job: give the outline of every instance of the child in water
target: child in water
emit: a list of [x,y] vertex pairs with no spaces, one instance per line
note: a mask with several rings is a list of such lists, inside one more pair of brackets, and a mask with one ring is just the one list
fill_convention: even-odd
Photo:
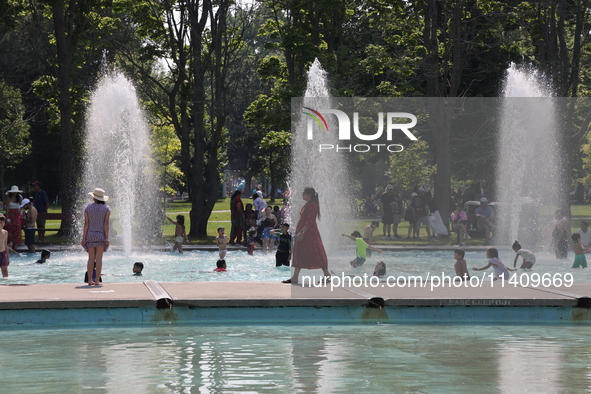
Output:
[[188,245],[189,241],[185,229],[185,216],[180,214],[176,216],[177,221],[173,220],[166,215],[164,215],[168,220],[176,226],[175,231],[175,243],[172,250],[173,252],[178,249],[179,253],[183,255],[182,244],[184,237]]
[[356,268],[362,266],[366,260],[366,249],[371,249],[380,253],[384,252],[380,249],[369,246],[362,238],[362,234],[358,231],[354,231],[350,236],[345,234],[341,234],[341,235],[350,239],[356,242],[356,246],[357,246],[356,250],[357,256],[355,259],[350,261],[351,267]]
[[142,275],[142,271],[144,267],[143,263],[139,262],[135,262],[133,268],[133,275],[137,276],[141,276]]
[[291,249],[293,244],[291,235],[289,232],[289,224],[284,222],[281,226],[281,230],[271,230],[270,233],[273,236],[277,237],[279,240],[279,244],[277,248],[276,255],[276,267],[285,266],[289,266],[291,258]]
[[221,259],[217,261],[216,266],[218,268],[214,269],[214,272],[226,272],[226,263],[224,259]]
[[247,246],[249,255],[253,255],[254,250],[256,241],[255,242],[256,231],[254,230],[250,230],[249,233],[248,243]]
[[220,260],[223,260],[227,252],[227,250],[228,236],[224,234],[225,230],[225,228],[224,227],[220,227],[216,230],[218,231],[218,235],[216,238],[216,244],[219,248],[219,252]]
[[591,250],[583,246],[580,240],[581,237],[579,233],[573,233],[571,236],[573,243],[572,247],[575,254],[575,259],[572,268],[587,268],[587,264],[585,254],[591,252]]
[[386,266],[384,262],[382,261],[378,261],[374,269],[373,276],[375,276],[379,278],[384,277],[386,274]]
[[3,277],[8,277],[8,267],[9,263],[8,248],[8,232],[4,228],[6,221],[6,217],[2,214],[0,214],[0,268]]
[[495,248],[489,248],[486,253],[486,255],[489,260],[488,264],[482,268],[478,268],[474,267],[473,270],[478,271],[485,270],[492,266],[494,270],[495,274],[494,280],[498,280],[502,278],[504,280],[509,280],[510,276],[509,271],[517,271],[514,269],[508,269],[498,257],[498,250]]
[[512,246],[512,248],[516,254],[514,262],[514,268],[516,267],[516,263],[520,255],[524,259],[520,268],[523,269],[531,269],[535,263],[536,259],[535,255],[530,250],[522,249],[517,239]]
[[42,264],[46,262],[46,260],[50,258],[51,252],[48,250],[42,250],[41,253],[41,258],[35,262],[38,264]]
[[454,259],[457,261],[454,265],[454,270],[455,268],[456,275],[464,280],[469,280],[470,278],[469,272],[468,272],[466,260],[464,259],[465,251],[461,249],[455,249],[454,252]]

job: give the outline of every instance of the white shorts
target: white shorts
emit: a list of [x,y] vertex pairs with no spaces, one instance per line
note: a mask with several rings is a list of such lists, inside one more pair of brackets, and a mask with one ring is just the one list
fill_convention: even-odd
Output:
[[175,237],[175,242],[182,244],[183,240],[183,237],[179,236],[180,237]]

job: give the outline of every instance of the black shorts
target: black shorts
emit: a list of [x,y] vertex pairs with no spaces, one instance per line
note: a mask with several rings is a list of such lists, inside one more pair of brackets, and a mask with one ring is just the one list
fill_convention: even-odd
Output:
[[276,253],[276,267],[282,266],[282,265],[286,266],[290,266],[289,257],[290,253],[289,252],[281,251],[278,250]]
[[25,245],[34,245],[35,243],[35,233],[36,229],[34,228],[26,228],[24,229],[25,237]]
[[404,220],[408,221],[410,224],[414,224],[416,220],[415,219],[413,212],[409,210],[406,210]]
[[394,222],[394,216],[391,212],[389,213],[385,213],[382,218],[382,223],[385,224],[393,224]]

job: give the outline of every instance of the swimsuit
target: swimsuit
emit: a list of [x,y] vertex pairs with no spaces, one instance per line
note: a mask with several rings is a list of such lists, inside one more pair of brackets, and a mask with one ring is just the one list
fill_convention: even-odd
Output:
[[25,245],[34,245],[35,243],[35,239],[34,241],[35,235],[35,231],[36,231],[35,227],[27,227],[24,229],[25,235]]
[[536,260],[536,258],[534,254],[530,251],[525,249],[521,249],[516,252],[516,254],[521,256],[523,258],[523,262],[526,263],[531,263],[531,265],[535,264]]
[[179,237],[175,237],[175,242],[180,243],[182,244],[183,240],[183,237],[181,236],[177,236]]
[[501,279],[502,276],[504,280],[509,280],[510,276],[509,272],[502,262],[502,261],[495,257],[489,260],[489,262],[493,266],[495,274],[495,280]]
[[365,263],[366,259],[361,257],[356,257],[355,262],[355,267],[359,267],[361,266]]
[[587,265],[586,258],[584,254],[578,254],[580,255],[575,255],[575,259],[572,268],[587,268]]
[[4,252],[0,252],[0,267],[7,266],[9,265],[8,257],[7,255],[7,251],[2,251]]
[[248,242],[248,247],[247,245],[248,251],[248,253],[252,256],[255,248],[254,241],[255,243],[254,237],[249,237]]

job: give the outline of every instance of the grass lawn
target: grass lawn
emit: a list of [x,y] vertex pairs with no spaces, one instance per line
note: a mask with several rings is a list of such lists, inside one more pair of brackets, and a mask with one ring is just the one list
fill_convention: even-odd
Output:
[[[218,227],[225,227],[226,232],[229,236],[231,226],[230,221],[230,198],[218,200],[208,222],[206,238],[196,238],[190,237],[191,244],[206,245],[214,245]],[[406,238],[408,231],[408,222],[402,222],[398,227],[398,234],[404,238],[393,240],[382,240],[382,223],[374,232],[372,243],[390,245],[455,245],[457,241],[455,234],[435,240],[427,240],[424,226],[421,227],[421,236],[419,240]],[[184,214],[187,232],[190,228],[190,220],[189,213],[191,209],[191,202],[179,202],[167,203],[166,207],[167,215],[173,218],[178,214]],[[575,219],[579,217],[586,217],[591,218],[591,204],[571,205],[571,215],[576,218],[571,221],[571,232],[575,232],[580,226],[581,219]],[[365,226],[371,223],[376,218],[364,218],[356,220],[347,220],[339,223],[339,232],[349,234],[354,230],[362,232]],[[71,238],[58,236],[54,232],[46,232],[46,243],[59,244],[66,244],[72,242]],[[172,242],[174,238],[175,226],[164,219],[162,228],[165,241]],[[555,207],[543,206],[540,208],[541,222],[552,219]],[[61,221],[47,221],[46,227],[58,229]],[[474,238],[468,243],[472,245],[484,245],[484,238]],[[61,213],[61,205],[50,205],[49,213]],[[281,208],[281,201],[277,200],[271,204],[269,200],[265,200],[269,205],[279,205]],[[243,199],[244,204],[251,202],[251,199]],[[215,212],[217,211],[228,211],[226,212]]]

